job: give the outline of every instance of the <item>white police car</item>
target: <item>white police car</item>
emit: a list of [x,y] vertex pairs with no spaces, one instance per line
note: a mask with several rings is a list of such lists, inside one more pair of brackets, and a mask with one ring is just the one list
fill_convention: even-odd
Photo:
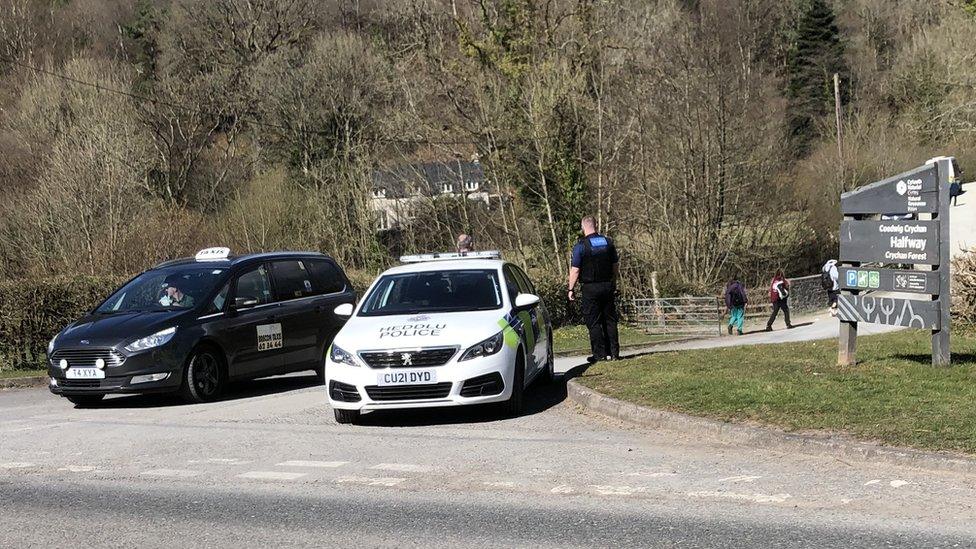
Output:
[[390,409],[451,406],[503,402],[509,415],[521,413],[525,389],[535,378],[552,379],[553,371],[551,326],[545,308],[527,275],[519,267],[501,260],[498,252],[474,252],[463,254],[434,254],[401,257],[405,264],[385,271],[375,280],[355,309],[349,304],[336,307],[335,314],[351,316],[336,337],[327,357],[325,372],[328,397],[339,423],[354,423],[363,411]]

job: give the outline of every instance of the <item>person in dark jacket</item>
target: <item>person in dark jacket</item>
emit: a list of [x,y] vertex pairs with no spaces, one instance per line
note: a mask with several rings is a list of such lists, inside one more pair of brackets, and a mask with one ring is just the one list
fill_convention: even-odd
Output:
[[727,285],[724,297],[727,310],[729,314],[728,329],[729,336],[733,331],[734,327],[738,335],[742,335],[745,315],[745,309],[748,299],[745,286],[738,280],[732,278]]
[[766,331],[773,331],[772,325],[781,309],[784,314],[784,318],[788,329],[792,329],[788,300],[790,289],[790,282],[784,275],[782,269],[778,269],[770,284],[769,294],[772,305],[772,312],[766,327]]
[[619,272],[619,258],[613,240],[597,232],[595,219],[591,216],[585,216],[580,223],[584,235],[573,248],[568,283],[568,300],[573,301],[576,297],[575,286],[581,281],[583,287],[581,308],[588,331],[592,354],[588,361],[595,362],[607,359],[619,360],[618,317],[615,301],[616,282]]

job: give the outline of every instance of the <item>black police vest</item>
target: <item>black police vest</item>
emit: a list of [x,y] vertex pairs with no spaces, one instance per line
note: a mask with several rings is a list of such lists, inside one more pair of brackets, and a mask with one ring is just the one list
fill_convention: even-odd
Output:
[[595,251],[589,237],[583,237],[581,241],[583,245],[584,249],[580,270],[580,281],[586,283],[609,282],[613,280],[613,268],[612,253],[613,243],[609,238],[605,237],[608,245]]

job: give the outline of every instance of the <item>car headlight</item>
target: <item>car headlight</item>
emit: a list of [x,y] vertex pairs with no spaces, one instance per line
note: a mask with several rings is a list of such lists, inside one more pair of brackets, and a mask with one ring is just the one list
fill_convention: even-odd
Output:
[[136,352],[161,346],[170,341],[176,333],[176,328],[172,327],[167,329],[157,332],[149,336],[138,339],[130,343],[123,348],[130,352]]
[[475,358],[489,356],[498,352],[501,348],[504,342],[503,331],[498,333],[468,348],[458,361],[463,361]]
[[330,350],[330,360],[335,363],[358,367],[359,365],[352,354],[333,344]]

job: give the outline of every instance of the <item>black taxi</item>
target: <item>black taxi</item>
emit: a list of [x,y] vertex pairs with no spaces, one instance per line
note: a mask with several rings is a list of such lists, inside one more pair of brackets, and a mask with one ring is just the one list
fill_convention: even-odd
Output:
[[92,405],[112,393],[178,392],[191,403],[216,399],[228,381],[313,369],[324,380],[324,355],[346,319],[333,312],[338,305],[355,303],[357,297],[341,267],[327,255],[311,252],[277,252],[232,256],[228,248],[207,248],[193,257],[165,262],[134,277],[86,315],[61,330],[48,345],[50,391],[78,405]]

